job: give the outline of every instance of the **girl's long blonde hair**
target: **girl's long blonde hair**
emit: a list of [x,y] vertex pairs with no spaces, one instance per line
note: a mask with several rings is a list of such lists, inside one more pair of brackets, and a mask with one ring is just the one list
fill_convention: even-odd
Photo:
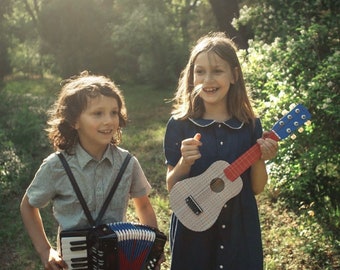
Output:
[[174,104],[172,114],[174,118],[182,120],[189,118],[198,118],[202,117],[205,109],[204,106],[203,101],[199,96],[193,84],[194,74],[194,67],[195,61],[198,55],[203,52],[213,52],[215,53],[224,60],[228,62],[232,70],[236,70],[238,75],[235,84],[231,85],[227,95],[226,103],[226,107],[229,115],[245,123],[253,122],[256,116],[252,108],[251,101],[247,92],[240,64],[237,55],[237,48],[231,39],[227,38],[225,34],[221,32],[214,32],[216,33],[211,33],[199,39],[193,48],[190,55],[189,60],[185,68],[181,73],[176,93],[174,99],[173,98]]

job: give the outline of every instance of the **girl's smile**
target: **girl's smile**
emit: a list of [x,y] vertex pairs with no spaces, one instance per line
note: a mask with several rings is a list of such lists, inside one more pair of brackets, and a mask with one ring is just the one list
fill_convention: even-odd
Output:
[[210,92],[215,92],[219,89],[217,88],[203,88],[203,92],[204,91],[209,93]]

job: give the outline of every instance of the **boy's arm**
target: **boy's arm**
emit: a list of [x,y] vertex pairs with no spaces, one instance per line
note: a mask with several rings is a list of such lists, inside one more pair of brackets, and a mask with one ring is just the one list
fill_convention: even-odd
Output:
[[139,219],[140,223],[153,227],[158,228],[156,216],[153,208],[147,195],[133,199],[136,211],[136,213]]
[[43,223],[41,218],[39,209],[31,206],[29,203],[27,195],[25,194],[22,200],[20,207],[23,222],[35,248],[38,253],[45,268],[53,270],[67,267],[65,262],[60,258],[56,250],[54,250],[48,240],[44,230]]

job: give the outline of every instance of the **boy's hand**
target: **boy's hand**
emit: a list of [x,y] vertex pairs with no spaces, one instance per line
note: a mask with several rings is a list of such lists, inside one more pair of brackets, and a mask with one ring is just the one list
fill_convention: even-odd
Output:
[[46,253],[41,255],[41,259],[45,270],[55,270],[68,269],[68,267],[64,260],[60,257],[57,251],[52,248],[50,248],[50,249],[46,251]]

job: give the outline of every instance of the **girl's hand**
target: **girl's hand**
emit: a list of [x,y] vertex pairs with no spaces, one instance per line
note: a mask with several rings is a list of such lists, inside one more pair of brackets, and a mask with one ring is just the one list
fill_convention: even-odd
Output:
[[202,144],[200,141],[201,135],[202,134],[198,133],[192,138],[189,138],[182,141],[181,147],[181,151],[183,162],[184,162],[188,165],[193,165],[195,161],[201,157],[200,151],[199,150],[199,146],[203,145]]
[[55,270],[68,269],[67,264],[62,259],[59,255],[57,251],[52,248],[50,248],[43,254],[41,254],[41,259],[45,270]]
[[265,138],[268,132],[264,132],[264,137],[257,140],[257,142],[260,146],[261,152],[261,159],[264,160],[269,160],[275,158],[277,154],[278,150],[278,145],[277,141],[274,140],[269,138]]

